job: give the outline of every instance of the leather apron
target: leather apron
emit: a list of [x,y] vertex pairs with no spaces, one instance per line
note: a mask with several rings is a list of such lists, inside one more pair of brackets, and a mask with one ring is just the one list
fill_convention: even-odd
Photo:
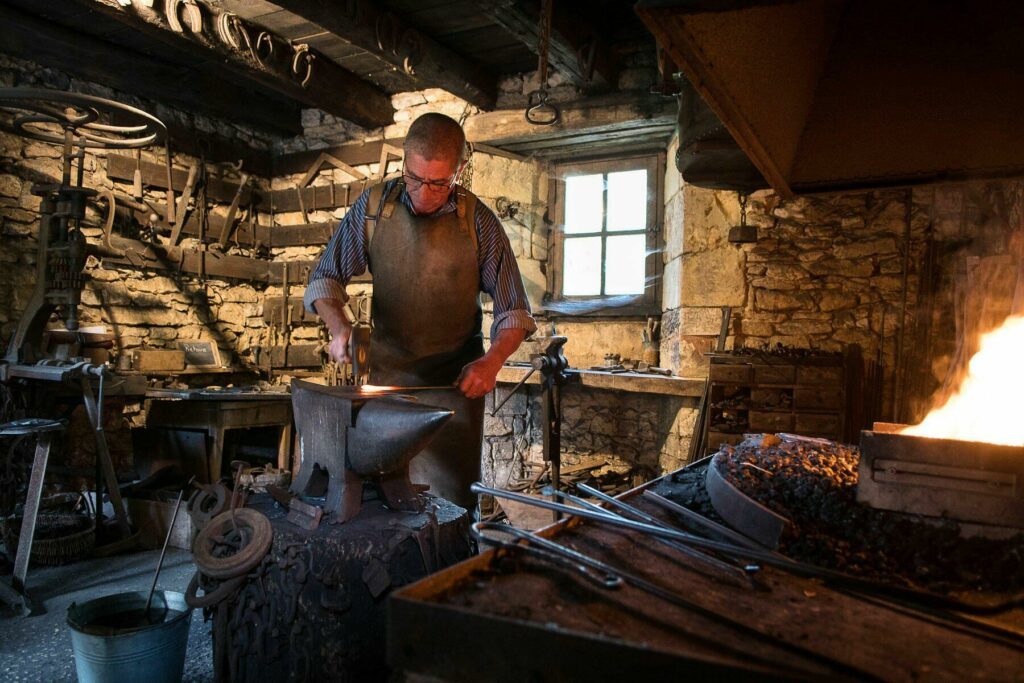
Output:
[[[370,384],[402,386],[437,386],[453,384],[464,366],[484,355],[481,328],[480,281],[474,216],[476,197],[457,186],[457,210],[442,215],[416,216],[398,199],[403,185],[399,181],[381,202],[377,216],[368,220],[369,266],[373,279],[372,314],[373,326],[370,339],[369,376]],[[410,477],[413,482],[428,484],[432,493],[473,511],[476,507],[476,497],[468,488],[480,475],[484,399],[468,399],[457,389],[415,393],[422,403],[454,409],[455,414],[425,450],[411,461]],[[383,193],[371,191],[368,212],[374,211],[374,197]]]

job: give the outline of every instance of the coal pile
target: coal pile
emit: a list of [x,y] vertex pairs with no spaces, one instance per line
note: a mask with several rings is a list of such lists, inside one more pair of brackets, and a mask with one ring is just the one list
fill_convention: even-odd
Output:
[[[736,446],[724,446],[725,466],[722,474],[745,494],[791,521],[792,527],[782,539],[779,550],[793,559],[873,579],[938,592],[957,592],[967,590],[1014,592],[1024,589],[1024,533],[1005,540],[960,537],[958,524],[951,520],[936,525],[917,516],[871,508],[856,501],[859,448],[823,441],[783,441],[771,434],[749,439]],[[689,493],[676,492],[677,501],[706,514],[710,506],[702,481],[693,481]]]

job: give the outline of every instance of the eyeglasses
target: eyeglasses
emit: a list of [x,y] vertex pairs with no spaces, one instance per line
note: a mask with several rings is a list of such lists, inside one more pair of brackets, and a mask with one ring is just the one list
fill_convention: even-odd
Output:
[[403,166],[403,173],[408,189],[415,190],[421,187],[425,187],[428,191],[437,193],[446,192],[450,190],[455,181],[455,178],[458,174],[458,170],[453,176],[447,180],[428,180],[420,178],[412,174]]

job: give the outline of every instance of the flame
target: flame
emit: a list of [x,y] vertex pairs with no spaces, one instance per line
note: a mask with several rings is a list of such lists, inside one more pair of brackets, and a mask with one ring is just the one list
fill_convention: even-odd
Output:
[[1015,446],[1024,446],[1024,415],[1021,411],[1020,391],[1024,384],[1024,316],[1015,316],[1007,319],[1002,326],[984,335],[980,342],[979,351],[970,359],[967,372],[959,387],[943,406],[932,410],[920,424],[904,429],[901,433],[928,437],[976,441]]

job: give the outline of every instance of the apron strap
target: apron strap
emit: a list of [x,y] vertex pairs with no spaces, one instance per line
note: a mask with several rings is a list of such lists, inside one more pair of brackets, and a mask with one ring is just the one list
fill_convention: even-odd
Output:
[[401,181],[392,186],[391,191],[385,196],[385,190],[386,182],[378,183],[370,188],[367,206],[367,211],[364,223],[364,244],[365,252],[368,258],[375,229],[381,218],[390,218],[394,211],[395,201],[389,198],[396,195],[395,188],[402,184]]
[[475,217],[477,197],[460,186],[456,189],[457,213],[461,231],[468,234],[475,254],[479,252],[478,238]]

